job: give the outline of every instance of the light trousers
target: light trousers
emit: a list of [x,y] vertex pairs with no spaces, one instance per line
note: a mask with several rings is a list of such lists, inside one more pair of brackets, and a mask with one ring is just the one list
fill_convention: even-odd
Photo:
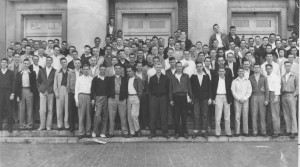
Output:
[[140,102],[140,101],[137,95],[133,96],[128,96],[127,103],[127,114],[129,126],[130,134],[134,135],[136,131],[138,131],[140,130],[139,121],[138,116],[139,118]]
[[[94,123],[94,132],[98,135],[99,133],[104,134],[106,134],[107,127],[108,113],[107,97],[105,96],[96,96],[95,101],[95,108]],[[99,126],[101,123],[101,132],[99,132]]]
[[215,111],[215,131],[216,135],[221,135],[221,128],[220,126],[222,114],[224,108],[224,115],[225,125],[225,129],[226,135],[231,135],[230,122],[230,104],[228,104],[227,100],[226,95],[216,95],[215,102],[216,100]]
[[55,96],[54,93],[50,93],[50,95],[47,91],[43,94],[44,93],[40,93],[40,128],[45,129],[45,127],[50,128],[52,127],[53,108],[54,96]]
[[123,133],[124,134],[128,134],[127,120],[126,113],[126,99],[122,100],[119,100],[119,95],[115,95],[115,98],[109,98],[108,101],[109,119],[109,134],[111,135],[115,134],[114,133],[115,117],[118,110],[121,122],[121,126]]
[[[84,94],[79,94],[78,97],[78,108],[79,126],[79,135],[85,135],[83,134],[90,135],[91,127],[91,100],[90,95]],[[85,127],[84,125],[85,122]]]
[[297,125],[296,108],[296,99],[292,92],[291,94],[283,94],[282,97],[282,106],[285,120],[286,126],[286,132],[289,133],[298,133],[297,129]]
[[59,99],[56,99],[56,103],[57,121],[57,126],[58,128],[62,128],[64,123],[65,128],[69,128],[70,127],[68,119],[69,119],[68,107],[68,95],[67,88],[65,86],[61,86],[59,90]]
[[261,134],[266,134],[266,107],[264,103],[265,102],[265,98],[264,95],[252,95],[250,99],[250,105],[252,120],[252,126],[253,134],[257,134],[258,132],[257,123],[257,119],[259,113],[260,116],[260,120]]
[[[33,111],[33,94],[30,89],[31,88],[22,88],[22,97],[20,103],[20,126],[25,125],[33,125],[33,119],[32,115]],[[26,115],[26,111],[27,109],[27,113]],[[26,118],[27,116],[27,120],[26,122]]]
[[248,134],[248,121],[249,105],[249,100],[248,100],[243,103],[242,103],[235,99],[234,101],[235,115],[235,128],[236,134],[240,134],[240,124],[241,124],[240,122],[241,120],[240,119],[242,114],[243,126],[243,133]]

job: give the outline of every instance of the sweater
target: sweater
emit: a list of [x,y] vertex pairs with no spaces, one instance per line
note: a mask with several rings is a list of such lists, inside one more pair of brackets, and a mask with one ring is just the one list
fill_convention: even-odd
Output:
[[0,90],[8,90],[12,92],[13,94],[15,91],[15,85],[14,87],[15,81],[15,77],[13,71],[7,69],[6,73],[4,75],[0,69]]
[[171,77],[170,82],[170,87],[169,96],[171,102],[173,99],[173,95],[187,95],[187,93],[192,100],[193,96],[189,77],[187,74],[183,73],[180,79],[180,83],[178,80],[175,76]]
[[101,79],[97,76],[98,77],[94,77],[93,81],[92,79],[91,92],[91,97],[93,101],[95,98],[95,96],[107,96],[108,86],[108,81],[106,76],[103,81],[102,79]]

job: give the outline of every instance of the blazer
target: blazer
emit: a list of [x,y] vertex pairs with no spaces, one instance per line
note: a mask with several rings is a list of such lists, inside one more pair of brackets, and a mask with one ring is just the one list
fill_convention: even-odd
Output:
[[[233,79],[232,73],[231,68],[230,70],[227,66],[225,69],[225,74],[228,78],[229,76],[230,81],[234,80]],[[216,67],[216,68],[213,73],[214,76],[214,77],[218,77],[219,76],[218,72],[219,68]]]
[[[115,25],[113,27],[112,37],[115,38],[116,37],[117,29]],[[109,30],[109,22],[106,26],[106,34],[109,35],[110,35]]]
[[[121,76],[121,82],[120,91],[119,100],[123,100],[127,98],[128,96],[128,83],[126,78]],[[115,98],[115,76],[110,76],[112,77],[108,77],[108,98]]]
[[[143,80],[140,78],[136,76],[134,78],[134,82],[133,84],[139,98],[140,99],[142,98],[143,94],[144,85],[143,84]],[[129,78],[127,78],[127,82],[129,82]],[[128,92],[126,93],[129,94]],[[128,87],[127,90],[128,91]]]
[[48,93],[52,93],[54,92],[53,90],[55,74],[56,70],[52,67],[52,68],[48,77],[47,76],[46,69],[47,67],[43,68],[39,71],[37,82],[38,92],[39,90],[39,92],[44,94],[47,90]]
[[[28,67],[30,71],[34,72],[33,69],[33,65],[32,64]],[[39,66],[39,69],[42,69],[42,66]],[[38,75],[37,73],[36,75]]]
[[[61,87],[62,77],[63,79],[63,74],[62,69],[60,70],[55,72],[54,83],[53,90],[56,96],[59,96],[59,91]],[[68,68],[66,72],[68,73]]]
[[166,70],[166,74],[165,74],[170,80],[170,77],[173,77],[174,75],[172,72],[171,68],[170,68]]
[[[227,103],[229,104],[233,102],[233,96],[231,90],[232,79],[230,78],[228,77],[230,76],[225,75],[225,81],[226,93]],[[219,75],[216,75],[212,81],[212,99],[215,100],[217,94],[217,90],[219,81]]]
[[[114,71],[114,67],[112,66],[108,67],[107,67],[105,72],[105,76],[108,77],[114,76],[115,75]],[[124,76],[124,69],[125,68],[121,67],[121,76]]]
[[[239,64],[235,62],[233,62],[233,71],[234,75],[233,78],[237,78],[238,74],[238,72]],[[225,66],[227,66],[227,68],[229,68],[231,70],[229,67],[228,62],[227,63],[226,61]]]
[[212,98],[211,85],[210,79],[208,75],[204,73],[201,85],[201,87],[199,82],[198,75],[196,74],[192,75],[190,79],[191,81],[191,86],[193,94],[195,99],[203,100],[207,99],[211,99]]
[[169,90],[170,88],[169,94],[169,98],[171,102],[173,99],[173,95],[176,94],[188,94],[191,99],[193,98],[193,96],[191,86],[190,79],[188,74],[183,73],[180,79],[180,83],[178,80],[175,76],[174,74],[174,76],[170,78],[170,83]]
[[227,37],[228,37],[229,44],[230,42],[234,42],[236,44],[234,45],[240,46],[240,38],[236,35],[235,34],[235,39],[233,39],[232,35],[229,33]]
[[[8,69],[14,72],[15,70],[15,63],[12,63],[8,65]],[[20,63],[19,64],[18,72],[22,71],[23,69],[23,65],[24,64]]]
[[[211,78],[209,78],[211,82],[212,79],[214,79],[214,70],[211,69],[209,69],[210,71]],[[205,68],[203,68],[204,73],[208,75],[207,72]],[[209,77],[209,76],[208,77]]]
[[148,93],[148,78],[147,73],[143,72],[142,73],[142,78],[140,78],[143,82],[143,93],[146,94]]
[[[228,50],[229,46],[229,42],[226,34],[225,33],[221,33],[221,35],[222,43],[226,50]],[[216,39],[216,33],[215,33],[213,34],[212,34],[209,40],[209,48],[212,49],[213,47],[213,40]]]
[[284,93],[293,93],[297,95],[299,94],[299,82],[298,75],[295,73],[291,72],[290,76],[289,77],[287,82],[286,79],[286,74],[284,74],[281,78],[281,92]]
[[[22,97],[22,81],[23,71],[19,72],[18,71],[16,78],[15,88],[15,92],[16,96],[20,98],[21,101]],[[34,95],[38,94],[38,92],[36,88],[36,76],[35,72],[29,71],[29,75],[30,89],[31,93],[35,94]]]
[[[67,80],[67,91],[68,93],[72,93],[75,94],[75,88],[76,78],[77,80],[75,70],[69,70]],[[80,69],[79,76],[83,75],[82,74],[82,71]]]
[[266,77],[264,75],[260,74],[260,77],[258,83],[257,82],[254,75],[250,76],[249,78],[252,88],[252,95],[264,95],[265,97],[265,101],[269,101],[269,94],[268,81]]

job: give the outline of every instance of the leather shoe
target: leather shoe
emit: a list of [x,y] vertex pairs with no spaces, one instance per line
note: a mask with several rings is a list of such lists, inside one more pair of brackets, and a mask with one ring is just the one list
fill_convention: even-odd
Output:
[[177,139],[179,138],[179,134],[175,134],[174,138]]
[[267,134],[262,134],[262,137],[268,137]]
[[220,135],[215,135],[217,139],[218,137],[219,139]]
[[79,135],[78,138],[79,140],[85,137],[83,136],[85,135]]
[[257,137],[257,134],[253,134],[253,137]]
[[250,135],[248,133],[244,133],[243,136],[248,137]]
[[57,131],[59,131],[63,130],[63,128],[57,128]]
[[295,139],[296,134],[294,133],[293,132],[290,136],[290,139]]
[[169,139],[171,137],[167,134],[162,134],[162,138],[163,137],[167,139]]
[[234,137],[239,137],[241,135],[239,134],[235,134]]
[[206,138],[207,140],[208,136],[207,132],[203,132],[205,133],[202,133],[202,137]]
[[280,137],[279,136],[279,134],[277,133],[275,133],[271,136],[274,138]]
[[114,136],[115,135],[109,134],[108,133],[107,138],[113,138]]
[[230,135],[226,135],[227,137],[232,138],[234,136]]
[[41,128],[41,127],[37,129],[37,131],[46,130],[45,128]]
[[149,134],[151,135],[147,137],[150,139],[151,139],[157,136],[154,134]]
[[124,136],[125,138],[129,138],[130,137],[129,134],[125,134]]
[[135,133],[134,137],[141,137],[142,135],[141,131],[140,130],[136,132]]
[[196,139],[198,135],[199,134],[195,133],[192,135],[192,139]]

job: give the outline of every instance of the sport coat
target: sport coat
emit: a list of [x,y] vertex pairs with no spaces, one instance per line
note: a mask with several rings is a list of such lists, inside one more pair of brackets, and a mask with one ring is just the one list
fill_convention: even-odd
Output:
[[[62,69],[60,70],[55,72],[54,84],[53,89],[56,96],[59,96],[59,91],[61,87],[62,77],[63,79],[63,73]],[[66,72],[68,75],[68,68]]]
[[[228,77],[230,76],[225,75],[225,81],[226,93],[227,103],[229,104],[233,102],[233,96],[231,90],[231,86],[232,82],[231,78]],[[217,94],[217,90],[219,81],[219,75],[216,75],[212,81],[212,99],[215,100]]]
[[[68,93],[72,93],[75,94],[75,88],[76,78],[77,80],[76,76],[75,69],[73,70],[69,70],[67,80],[67,91]],[[83,74],[81,70],[80,69],[79,76],[81,76]]]
[[[143,80],[137,76],[134,77],[134,82],[133,84],[139,98],[140,99],[142,98],[143,94],[144,85],[143,84]],[[129,78],[127,78],[127,82],[129,82]],[[127,90],[128,92],[128,89]],[[129,95],[129,92],[128,93]]]
[[46,68],[48,68],[46,67],[44,68],[42,68],[39,72],[38,76],[37,83],[38,90],[39,92],[44,94],[47,90],[48,93],[52,93],[54,92],[53,90],[55,74],[56,70],[52,67],[52,68],[48,77],[47,76]]
[[[114,67],[112,66],[108,67],[107,67],[105,72],[105,76],[108,77],[114,76],[115,74]],[[121,67],[121,76],[124,76],[124,69],[125,68]]]
[[90,67],[89,74],[89,75],[93,77],[93,78],[99,75],[100,71],[99,70],[99,66],[95,65],[97,66],[95,66],[96,68],[94,72],[94,76],[92,73],[92,71]]
[[[221,35],[222,43],[226,50],[228,50],[229,46],[229,42],[226,34],[225,33],[221,33]],[[213,40],[216,39],[216,33],[215,33],[213,34],[212,34],[209,40],[209,48],[212,49],[213,47]]]
[[254,75],[250,76],[249,78],[252,88],[252,95],[254,95],[261,94],[265,96],[265,101],[269,101],[269,94],[268,81],[266,77],[264,75],[260,74],[260,78],[259,79],[257,84],[257,82]]
[[[19,72],[18,71],[16,78],[15,88],[15,92],[16,96],[20,98],[21,101],[22,97],[22,81],[23,71]],[[36,95],[37,93],[38,95],[38,92],[36,88],[36,73],[29,70],[29,75],[30,89],[32,93]]]
[[[128,96],[128,83],[127,78],[121,76],[121,84],[120,89],[119,100],[123,100],[127,98]],[[115,76],[110,76],[112,77],[108,77],[108,98],[115,98]]]
[[[233,79],[238,77],[238,72],[239,64],[235,62],[233,62],[233,75],[234,73]],[[227,63],[226,61],[225,66],[227,66],[227,68],[229,68],[231,70],[229,67],[228,62]]]
[[203,100],[207,99],[212,98],[211,85],[210,79],[208,75],[204,73],[203,78],[201,83],[201,87],[199,81],[198,76],[197,74],[193,74],[191,77],[191,86],[193,94],[195,99]]
[[[8,69],[14,72],[15,72],[15,63],[12,63],[8,65]],[[23,64],[21,63],[20,62],[18,67],[20,67],[16,70],[19,70],[17,72],[19,72],[23,70]],[[14,73],[16,74],[18,73]]]

